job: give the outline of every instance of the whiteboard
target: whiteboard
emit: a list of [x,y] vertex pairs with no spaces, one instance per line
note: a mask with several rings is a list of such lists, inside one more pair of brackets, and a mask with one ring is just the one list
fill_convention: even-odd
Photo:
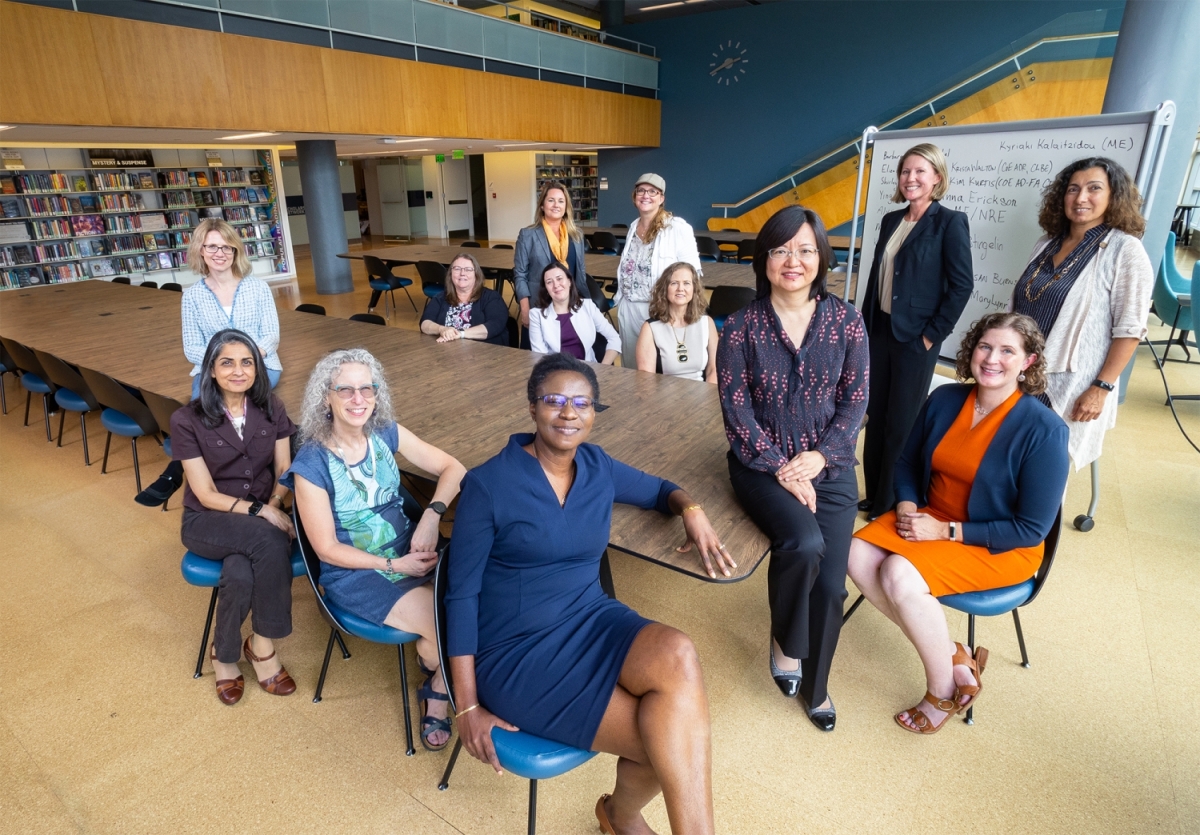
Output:
[[883,215],[907,205],[890,202],[897,185],[897,171],[903,152],[924,141],[938,145],[947,159],[949,187],[941,202],[944,207],[967,213],[971,235],[974,290],[954,331],[943,343],[942,358],[951,360],[970,325],[988,312],[1007,309],[1016,283],[1022,274],[1036,241],[1044,234],[1037,221],[1042,191],[1064,167],[1085,156],[1106,156],[1122,165],[1136,179],[1156,113],[1152,111],[1075,118],[880,132],[874,135],[872,159],[866,185],[867,196],[855,303],[861,310]]

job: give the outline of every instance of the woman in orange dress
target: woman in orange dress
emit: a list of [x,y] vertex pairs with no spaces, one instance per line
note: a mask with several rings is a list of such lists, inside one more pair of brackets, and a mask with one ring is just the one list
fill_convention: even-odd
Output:
[[952,642],[938,596],[1005,587],[1032,578],[1041,563],[1044,541],[1056,517],[1068,476],[1068,430],[1061,418],[1035,398],[1045,387],[1044,339],[1035,322],[1026,315],[992,312],[974,324],[957,353],[957,376],[976,383],[942,386],[931,393],[916,422],[894,475],[898,507],[857,532],[850,551],[848,573],[867,599],[905,632],[916,648],[926,671],[927,691],[921,703],[894,716],[901,728],[926,735],[940,730],[947,717],[968,708],[978,696],[988,651],[980,646],[973,656],[964,645]]

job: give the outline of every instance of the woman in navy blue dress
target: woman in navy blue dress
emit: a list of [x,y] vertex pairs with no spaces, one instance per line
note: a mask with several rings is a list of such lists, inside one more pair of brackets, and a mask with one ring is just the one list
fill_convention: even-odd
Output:
[[448,643],[460,737],[470,754],[500,770],[491,741],[492,727],[524,731],[580,748],[618,755],[616,788],[597,802],[596,814],[603,832],[647,831],[640,809],[662,791],[673,832],[713,833],[710,734],[707,697],[696,650],[686,634],[648,620],[603,593],[599,581],[599,561],[608,543],[613,501],[681,516],[688,537],[711,575],[734,566],[702,510],[683,489],[610,458],[601,448],[585,443],[600,405],[598,382],[590,366],[559,352],[545,356],[535,367],[527,388],[536,433],[512,435],[506,449],[465,477],[453,535],[446,601]]

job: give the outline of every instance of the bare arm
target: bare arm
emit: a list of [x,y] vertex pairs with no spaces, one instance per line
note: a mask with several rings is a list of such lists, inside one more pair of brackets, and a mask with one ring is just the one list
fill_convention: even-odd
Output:
[[[398,442],[398,453],[415,466],[438,477],[437,485],[432,500],[449,505],[458,494],[462,479],[466,473],[465,467],[452,456],[424,441],[401,425],[397,424]],[[427,507],[411,539],[410,554],[436,552],[439,524],[442,518],[435,512]]]
[[635,349],[636,366],[637,370],[652,373],[656,373],[657,355],[657,348],[655,344],[649,322],[645,322],[641,327]]
[[[248,515],[253,502],[242,498],[220,493],[216,488],[207,465],[202,457],[181,461],[189,484],[193,493],[207,510],[238,513]],[[263,506],[258,515],[289,535],[294,536],[292,523],[286,514],[269,504]],[[276,478],[284,472],[276,468]]]
[[708,326],[709,331],[708,346],[708,358],[705,376],[705,381],[710,384],[717,384],[717,364],[716,360],[719,341],[719,335],[717,331],[713,320],[709,317]]
[[[1113,339],[1097,379],[1116,385],[1121,374],[1136,350],[1140,340],[1131,336]],[[1108,397],[1115,394],[1097,386],[1089,386],[1077,399],[1068,418],[1074,421],[1085,422],[1094,420],[1099,417]]]

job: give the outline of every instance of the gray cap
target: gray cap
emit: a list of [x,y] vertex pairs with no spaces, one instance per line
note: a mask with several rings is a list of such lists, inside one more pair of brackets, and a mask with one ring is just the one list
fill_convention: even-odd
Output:
[[645,173],[639,177],[635,183],[635,190],[638,185],[647,184],[656,188],[665,195],[665,181],[661,176],[654,173]]

